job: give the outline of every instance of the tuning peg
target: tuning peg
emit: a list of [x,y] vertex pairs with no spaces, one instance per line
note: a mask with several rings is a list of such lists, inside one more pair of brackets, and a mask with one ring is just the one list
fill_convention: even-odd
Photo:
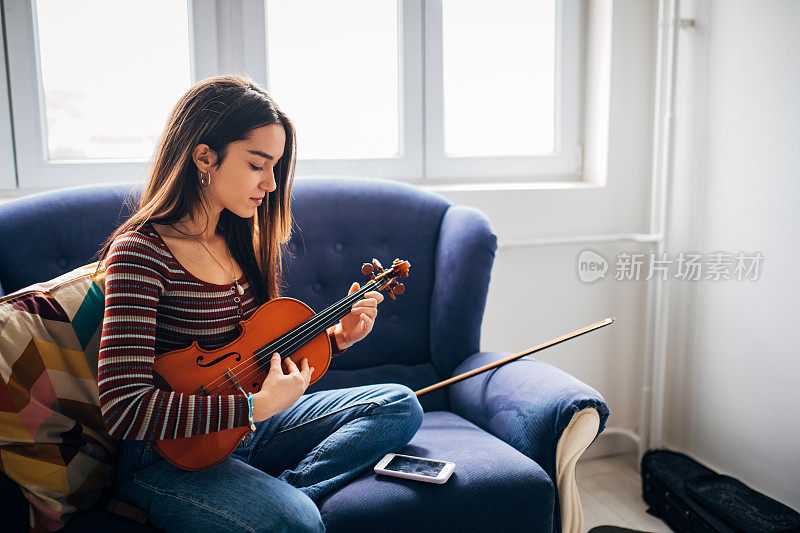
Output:
[[382,270],[384,270],[380,262],[375,258],[373,258],[372,263],[379,273],[384,271]]
[[393,293],[398,295],[403,294],[404,290],[404,285],[401,283],[396,283],[392,289]]
[[373,273],[374,268],[372,264],[368,263],[364,263],[362,266],[362,274],[367,275],[369,275]]

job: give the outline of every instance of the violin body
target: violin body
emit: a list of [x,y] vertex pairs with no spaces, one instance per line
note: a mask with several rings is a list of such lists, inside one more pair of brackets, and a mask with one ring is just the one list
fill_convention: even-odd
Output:
[[[257,350],[311,319],[315,314],[311,308],[299,300],[283,297],[274,299],[262,305],[247,319],[240,322],[242,331],[234,341],[214,351],[202,350],[196,341],[186,348],[165,353],[156,358],[154,364],[154,381],[158,388],[187,394],[214,395],[242,394],[239,386],[247,393],[257,393],[268,373],[272,353],[259,357],[255,354]],[[220,463],[232,453],[245,435],[251,431],[249,427],[240,427],[196,436],[155,441],[156,449],[170,462],[183,469],[200,470]],[[301,359],[308,358],[309,366],[316,368],[309,383],[317,382],[327,370],[331,362],[332,350],[327,333],[323,331],[289,356],[299,367]]]

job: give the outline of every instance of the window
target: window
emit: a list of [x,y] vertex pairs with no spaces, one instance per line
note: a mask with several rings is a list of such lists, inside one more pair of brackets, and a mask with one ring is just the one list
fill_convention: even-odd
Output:
[[425,12],[426,178],[448,180],[509,180],[544,181],[576,179],[580,171],[578,125],[579,88],[578,84],[580,31],[579,2],[570,0],[501,0],[488,4],[473,0],[441,0],[427,3]]
[[333,4],[319,0],[266,0],[267,86],[287,113],[298,118],[298,172],[394,177],[415,182],[515,179],[536,180],[577,179],[580,172],[578,127],[580,22],[579,0],[499,0],[490,5],[478,0],[430,0],[422,2],[394,0],[349,0]]
[[193,82],[217,73],[243,73],[264,84],[298,128],[298,173],[387,177],[418,183],[512,180],[541,181],[580,180],[579,87],[582,0],[500,0],[491,4],[470,0],[249,0],[233,3],[220,0],[122,0],[110,3],[98,0],[32,0],[3,3],[19,189],[30,190],[141,178],[173,104]]
[[515,155],[544,155],[555,152],[555,2],[532,2],[528,0],[504,0],[493,3],[490,11],[481,0],[444,0],[442,4],[442,80],[444,135],[444,153],[449,156],[475,157]]
[[298,130],[304,133],[298,140],[298,157],[304,159],[353,159],[395,157],[399,154],[399,92],[398,27],[396,0],[270,0],[267,5],[266,27],[268,76],[270,91],[283,110],[292,117]]
[[[147,159],[152,154],[158,133],[175,102],[191,84],[189,54],[188,15],[185,2],[150,0],[111,3],[101,0],[83,0],[79,3],[60,0],[38,0],[37,5],[37,23],[49,160],[124,159]],[[147,38],[143,39],[142,28],[147,28]]]
[[[245,47],[266,46],[265,84],[283,110],[296,121],[298,139],[298,174],[352,175],[384,177],[405,180],[423,176],[421,1],[385,0],[265,0],[263,41],[250,40]],[[263,65],[248,63],[247,72],[258,72]]]
[[188,9],[186,0],[146,0],[107,2],[100,0],[38,0],[34,2],[6,2],[10,75],[20,189],[40,189],[94,182],[128,180],[140,177],[175,102],[192,84]]

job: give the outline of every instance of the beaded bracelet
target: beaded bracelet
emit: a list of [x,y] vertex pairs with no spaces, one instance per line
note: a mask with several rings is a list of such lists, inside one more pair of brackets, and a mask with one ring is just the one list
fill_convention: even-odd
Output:
[[247,399],[249,412],[248,417],[249,422],[251,431],[255,431],[256,429],[254,422],[254,404],[253,400],[252,393],[246,393],[239,385],[239,389],[245,397]]

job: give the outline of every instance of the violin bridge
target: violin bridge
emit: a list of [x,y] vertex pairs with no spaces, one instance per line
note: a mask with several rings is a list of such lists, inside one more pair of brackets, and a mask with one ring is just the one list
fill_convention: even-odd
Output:
[[225,374],[228,378],[234,385],[237,389],[241,387],[238,381],[233,373],[230,368],[227,368]]

